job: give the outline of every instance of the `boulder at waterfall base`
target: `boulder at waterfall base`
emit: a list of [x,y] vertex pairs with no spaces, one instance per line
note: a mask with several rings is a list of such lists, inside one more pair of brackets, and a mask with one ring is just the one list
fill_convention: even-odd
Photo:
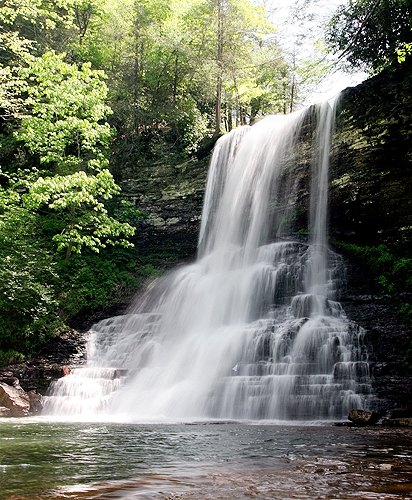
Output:
[[27,417],[30,413],[30,399],[27,393],[21,389],[8,385],[4,383],[0,382],[0,405],[10,410],[10,416],[15,417]]
[[361,426],[368,425],[373,425],[377,423],[380,418],[380,416],[378,413],[366,410],[357,409],[353,409],[349,414],[348,419],[357,425]]

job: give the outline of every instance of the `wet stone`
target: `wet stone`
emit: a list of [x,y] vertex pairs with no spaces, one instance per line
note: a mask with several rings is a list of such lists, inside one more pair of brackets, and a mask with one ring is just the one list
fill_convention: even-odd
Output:
[[16,376],[15,378],[12,373],[8,373],[7,375],[1,374],[0,375],[0,382],[11,386],[18,387],[19,387],[19,380]]
[[377,423],[380,418],[380,414],[367,410],[353,409],[350,413],[348,417],[349,420],[357,425],[361,426],[368,425],[373,425]]
[[30,412],[33,416],[34,415],[40,414],[43,408],[43,399],[42,395],[37,393],[34,391],[29,391],[28,393],[30,404]]
[[412,418],[412,409],[406,408],[395,408],[389,410],[386,415],[386,418],[391,419],[403,419]]
[[412,418],[388,418],[390,419],[385,419],[381,422],[383,426],[394,427],[412,427]]

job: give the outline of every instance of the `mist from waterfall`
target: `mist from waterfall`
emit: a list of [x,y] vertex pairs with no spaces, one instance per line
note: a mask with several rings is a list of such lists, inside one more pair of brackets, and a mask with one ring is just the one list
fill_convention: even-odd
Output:
[[[270,116],[251,126],[240,127],[223,136],[216,144],[210,166],[199,238],[198,258],[195,263],[178,269],[154,284],[130,314],[105,320],[93,326],[89,342],[87,365],[54,383],[44,413],[66,415],[106,413],[134,420],[255,419],[278,420],[317,420],[346,418],[351,408],[367,408],[372,393],[364,331],[348,319],[336,299],[344,268],[342,259],[328,248],[327,220],[329,155],[336,105],[336,99],[315,107],[288,115]],[[309,238],[305,241],[293,232],[297,216],[297,200],[301,178],[296,178],[296,151],[302,147],[301,136],[309,121],[316,125],[311,156],[304,160],[310,185],[308,226]]]

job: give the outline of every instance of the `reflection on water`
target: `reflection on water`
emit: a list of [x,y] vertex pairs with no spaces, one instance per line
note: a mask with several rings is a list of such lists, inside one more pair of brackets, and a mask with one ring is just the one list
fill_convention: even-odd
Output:
[[412,432],[407,430],[321,426],[248,425],[241,423],[208,423],[164,425],[147,425],[104,423],[79,423],[38,421],[28,420],[7,420],[0,423],[0,498],[6,500],[36,500],[53,498],[90,499],[222,499],[226,500],[253,499],[412,499]]

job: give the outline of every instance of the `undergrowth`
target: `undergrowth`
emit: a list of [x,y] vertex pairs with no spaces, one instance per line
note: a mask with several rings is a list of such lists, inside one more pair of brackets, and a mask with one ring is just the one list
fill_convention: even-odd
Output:
[[[339,243],[339,247],[357,258],[368,267],[371,272],[376,278],[380,292],[386,296],[395,310],[400,321],[412,330],[412,258],[396,249],[383,244],[376,246],[360,246],[353,244],[343,243]],[[412,371],[412,338],[408,338],[407,343],[405,357],[405,362],[407,367]]]

